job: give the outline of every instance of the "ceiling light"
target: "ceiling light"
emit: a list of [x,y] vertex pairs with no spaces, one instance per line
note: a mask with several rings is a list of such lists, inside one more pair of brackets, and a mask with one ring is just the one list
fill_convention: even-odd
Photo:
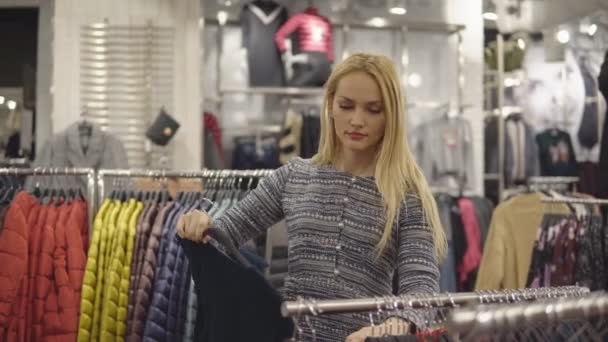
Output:
[[379,17],[375,17],[366,21],[366,24],[370,26],[379,27],[383,27],[387,25],[387,20],[384,18]]
[[400,7],[393,7],[389,9],[389,11],[390,13],[396,15],[405,15],[407,12],[406,8]]
[[413,73],[408,76],[408,85],[414,88],[418,88],[421,86],[422,82],[422,77],[417,73]]
[[4,96],[0,96],[0,105],[4,104],[5,100],[5,97]]
[[226,11],[220,10],[222,11],[218,11],[217,15],[217,19],[220,26],[223,26],[227,22],[228,14]]
[[497,14],[493,12],[484,12],[483,15],[482,15],[485,20],[496,21],[498,18]]
[[557,32],[556,37],[557,41],[561,43],[561,44],[565,44],[569,42],[570,40],[570,33],[569,31],[565,29],[562,29]]
[[591,24],[588,29],[587,33],[591,36],[594,36],[598,29],[598,26],[595,24]]
[[397,15],[405,15],[407,12],[407,1],[405,0],[389,0],[388,3],[389,12],[392,14]]
[[519,38],[517,39],[517,43],[518,47],[522,50],[525,50],[526,46],[526,43],[524,39],[523,38]]
[[10,100],[8,101],[7,102],[7,107],[10,109],[8,110],[12,110],[16,109],[17,103],[14,101]]

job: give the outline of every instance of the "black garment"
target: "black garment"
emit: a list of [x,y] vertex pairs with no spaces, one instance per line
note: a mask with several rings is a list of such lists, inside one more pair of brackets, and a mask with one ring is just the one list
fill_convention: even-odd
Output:
[[[597,102],[585,101],[584,111],[580,126],[577,135],[579,141],[582,147],[592,149],[597,144],[599,139],[598,134],[599,115]],[[586,62],[582,57],[579,61],[579,65],[584,83],[586,99],[596,97],[597,93],[597,89],[596,78],[592,75]]]
[[577,164],[577,169],[579,180],[577,187],[577,191],[597,197],[599,196],[599,189],[598,185],[601,179],[599,168],[597,163],[589,162],[582,162]]
[[539,156],[542,176],[577,176],[577,167],[575,155],[570,136],[567,132],[555,129],[548,129],[536,136],[539,152]]
[[316,114],[312,113],[306,113],[303,117],[303,121],[301,141],[301,157],[305,159],[311,158],[313,156],[318,152],[318,149],[320,137],[320,116]]
[[293,87],[322,87],[327,80],[331,72],[331,61],[327,58],[327,54],[320,52],[306,52],[304,53],[308,58],[307,63],[294,63],[292,68],[293,70],[293,75],[288,84]]
[[250,86],[261,86],[278,87],[286,85],[283,65],[280,53],[274,39],[275,35],[278,30],[286,21],[288,17],[287,10],[283,6],[271,1],[254,1],[244,5],[241,14],[242,41],[243,47],[247,49],[247,54],[249,69],[249,81]]
[[[602,134],[600,155],[599,164],[600,175],[608,175],[608,114],[604,121],[603,134]],[[599,88],[605,99],[608,101],[608,52],[607,52],[598,78]],[[608,177],[600,177],[599,192],[601,198],[608,198]]]
[[[280,296],[255,269],[238,264],[231,260],[209,244],[197,244],[187,240],[180,240],[188,258],[197,296],[198,309],[194,341],[220,342],[261,341],[280,342],[292,336],[294,328],[291,320],[281,316],[280,308],[282,301]],[[217,238],[221,231],[215,231],[213,236]],[[224,236],[221,241],[229,241],[228,237]]]

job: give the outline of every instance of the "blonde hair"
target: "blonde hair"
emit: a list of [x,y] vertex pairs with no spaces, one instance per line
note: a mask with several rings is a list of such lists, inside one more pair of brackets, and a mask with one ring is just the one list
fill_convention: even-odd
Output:
[[393,227],[393,223],[407,194],[411,192],[417,193],[420,198],[426,220],[431,228],[437,259],[442,259],[446,253],[447,243],[444,231],[441,225],[435,200],[431,191],[421,170],[415,161],[408,144],[405,133],[406,129],[405,99],[397,73],[391,60],[383,56],[364,53],[358,53],[352,55],[336,66],[326,83],[321,122],[321,138],[318,152],[313,158],[313,162],[319,165],[329,165],[334,161],[339,151],[338,140],[335,133],[330,113],[338,82],[345,75],[352,72],[361,71],[366,73],[375,79],[381,91],[386,119],[385,133],[377,157],[377,164],[375,170],[375,181],[379,191],[383,196],[386,221],[382,238],[377,246],[378,256],[382,253],[390,239]]

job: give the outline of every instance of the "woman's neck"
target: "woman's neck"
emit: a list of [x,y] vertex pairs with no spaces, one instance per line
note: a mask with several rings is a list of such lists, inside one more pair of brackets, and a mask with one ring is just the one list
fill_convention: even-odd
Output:
[[341,150],[334,162],[334,167],[340,171],[347,172],[355,176],[375,176],[376,158],[375,154],[358,152],[347,150]]

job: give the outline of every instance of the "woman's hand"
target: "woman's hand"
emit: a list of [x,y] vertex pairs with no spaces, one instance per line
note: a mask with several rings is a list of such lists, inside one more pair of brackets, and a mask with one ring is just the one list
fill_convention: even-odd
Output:
[[365,327],[350,335],[346,338],[345,342],[365,342],[366,337],[380,337],[388,335],[389,336],[395,336],[404,335],[408,334],[409,328],[409,323],[401,319],[397,318],[390,318],[382,324],[374,327]]
[[177,233],[179,237],[200,243],[206,243],[210,241],[210,236],[205,235],[205,231],[211,226],[211,219],[206,212],[198,210],[193,210],[180,216],[177,225]]

